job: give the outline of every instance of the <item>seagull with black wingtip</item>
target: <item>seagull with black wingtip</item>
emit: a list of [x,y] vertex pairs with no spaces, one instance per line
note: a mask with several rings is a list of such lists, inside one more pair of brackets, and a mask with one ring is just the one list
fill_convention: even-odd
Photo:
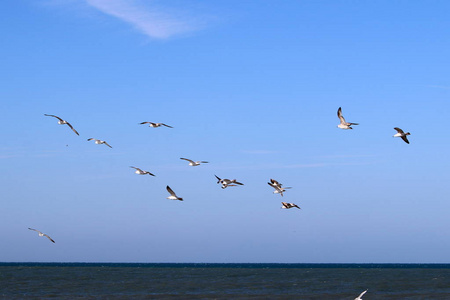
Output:
[[168,199],[173,200],[178,200],[183,201],[183,198],[177,196],[173,190],[167,185],[166,188],[167,190],[170,194],[170,196],[166,198]]
[[73,132],[77,134],[78,136],[79,134],[73,127],[70,123],[55,115],[45,114],[43,115],[48,116],[49,116],[59,119],[58,124],[63,125],[65,124],[69,126]]
[[55,243],[55,241],[49,236],[48,235],[43,233],[38,230],[31,228],[27,228],[30,230],[38,232],[38,234],[41,238],[43,236],[48,238],[51,242]]
[[158,127],[164,126],[169,128],[173,128],[173,127],[163,123],[146,122],[145,122],[141,122],[140,125],[145,124],[149,124],[149,127],[157,128]]
[[409,135],[411,134],[408,132],[405,133],[403,130],[397,127],[393,128],[398,132],[392,137],[400,137],[408,144],[409,144],[409,140],[407,138],[408,134]]
[[181,160],[185,160],[189,162],[189,166],[198,166],[203,163],[209,163],[206,161],[195,161],[185,158],[180,158]]
[[359,123],[352,123],[346,122],[346,121],[342,114],[342,110],[341,107],[339,107],[337,113],[339,120],[340,118],[340,124],[336,127],[343,129],[354,129],[350,126],[355,125],[359,125]]
[[217,183],[222,185],[222,189],[224,189],[228,187],[229,186],[245,185],[242,183],[236,181],[238,180],[234,179],[233,180],[227,179],[221,179],[216,175],[214,176],[218,179]]
[[277,193],[280,194],[282,197],[283,195],[283,194],[286,190],[287,189],[291,189],[291,187],[282,187],[282,184],[277,181],[273,179],[270,179],[270,182],[268,182],[269,185],[275,189],[276,190],[272,193],[277,194]]
[[145,175],[149,174],[147,175],[156,176],[148,171],[145,171],[141,169],[136,167],[130,166],[130,168],[134,168],[136,170],[135,173],[139,175]]
[[280,208],[287,209],[293,208],[295,207],[299,209],[301,209],[300,207],[293,203],[281,202],[282,203],[282,207]]
[[107,142],[102,140],[91,138],[87,139],[87,141],[89,141],[94,140],[95,142],[95,144],[100,144],[98,145],[103,144],[104,144],[111,148],[112,148]]

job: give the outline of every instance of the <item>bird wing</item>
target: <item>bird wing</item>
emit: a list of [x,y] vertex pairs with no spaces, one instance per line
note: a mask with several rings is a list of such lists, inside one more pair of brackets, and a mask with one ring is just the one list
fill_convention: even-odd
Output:
[[199,161],[199,163],[210,163],[207,161]]
[[111,148],[112,148],[105,140],[104,144]]
[[403,134],[405,132],[403,130],[397,127],[393,128],[399,133]]
[[43,233],[38,230],[31,228],[27,228],[30,230],[37,231],[35,232],[41,233]]
[[356,299],[362,300],[361,299],[361,297],[369,290],[366,290],[362,292]]
[[343,117],[341,108],[340,106],[337,112],[337,114],[340,120],[341,124],[346,124],[345,118]]
[[133,168],[139,171],[143,171],[141,169],[136,167],[130,166],[130,168]]
[[167,187],[166,188],[169,193],[173,196],[177,197],[178,198],[171,188],[167,185]]
[[239,185],[245,185],[242,183],[238,182],[235,180],[232,182]]
[[49,116],[54,117],[61,121],[65,121],[64,120],[57,116],[56,115],[44,114],[45,116]]
[[73,127],[70,123],[66,122],[67,126],[68,125],[78,136],[79,134]]
[[55,242],[51,237],[46,234],[42,235],[46,237],[52,242],[55,243]]
[[86,141],[97,140],[93,138],[88,138],[90,139],[86,139],[88,140]]
[[220,179],[217,175],[214,175],[218,180],[217,184],[218,183],[222,182],[221,181],[221,177]]
[[278,185],[280,185],[278,181],[273,179],[270,179],[271,183],[274,185],[280,186]]
[[170,128],[174,128],[173,127],[163,123],[159,123],[162,125]]
[[147,124],[152,122],[142,122],[139,124],[143,125],[141,124]]
[[409,140],[407,139],[406,135],[400,137],[403,139],[407,144],[409,144]]
[[186,158],[180,158],[180,159],[188,161],[193,163],[195,162],[191,160]]
[[147,171],[146,170],[147,174],[148,174],[152,176],[156,176],[155,175]]

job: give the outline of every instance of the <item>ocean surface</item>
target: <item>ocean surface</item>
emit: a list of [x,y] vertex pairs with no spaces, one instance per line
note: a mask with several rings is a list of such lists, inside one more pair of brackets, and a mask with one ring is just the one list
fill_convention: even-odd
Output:
[[363,291],[369,289],[362,299],[450,299],[450,264],[169,264],[157,264],[71,263],[0,263],[0,299],[353,299]]

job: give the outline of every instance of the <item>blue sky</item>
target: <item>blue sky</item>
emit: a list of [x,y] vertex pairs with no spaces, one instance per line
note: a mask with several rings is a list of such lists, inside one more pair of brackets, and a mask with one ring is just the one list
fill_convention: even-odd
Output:
[[[1,17],[2,57],[0,100],[2,142],[0,149],[2,191],[0,261],[114,262],[412,262],[447,262],[450,248],[449,156],[448,122],[450,109],[449,53],[450,3],[443,1],[245,1],[45,0],[31,1],[19,0],[2,3]],[[293,188],[280,197],[266,184],[271,177]],[[337,107],[341,107],[347,121],[361,123],[352,130],[338,129]],[[245,185],[221,190],[213,175],[242,181]],[[409,145],[394,137],[395,126],[411,132]],[[79,136],[44,113],[58,115],[75,126]],[[144,121],[163,122],[175,128],[151,128],[138,124]],[[26,228],[36,228],[49,234],[57,244],[41,238]],[[155,177],[135,175],[129,165],[154,172]],[[197,167],[189,167],[180,157],[211,162]],[[166,184],[186,201],[167,200]],[[303,210],[282,210],[281,201],[297,203]],[[90,137],[106,140],[113,148],[85,141]]]

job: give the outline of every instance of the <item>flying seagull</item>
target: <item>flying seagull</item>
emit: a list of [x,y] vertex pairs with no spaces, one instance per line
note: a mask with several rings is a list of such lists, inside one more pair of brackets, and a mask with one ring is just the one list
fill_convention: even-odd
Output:
[[350,126],[353,125],[359,125],[359,123],[350,123],[346,122],[343,116],[342,115],[342,111],[341,107],[339,107],[337,113],[339,120],[340,118],[340,124],[336,127],[343,129],[354,129]]
[[141,122],[140,125],[145,124],[149,124],[149,127],[153,127],[154,128],[162,126],[169,127],[169,128],[173,128],[173,127],[163,123],[146,122]]
[[270,179],[270,182],[268,182],[269,185],[275,189],[276,190],[272,193],[276,194],[279,193],[282,197],[283,195],[283,191],[284,193],[286,189],[290,189],[292,187],[285,187],[283,188],[281,183],[273,179]]
[[89,141],[94,140],[95,142],[95,144],[104,144],[111,148],[113,148],[105,141],[104,141],[92,138],[90,138],[86,141]]
[[32,228],[27,228],[30,230],[32,230],[38,232],[38,234],[40,237],[44,236],[48,238],[51,242],[55,243],[55,241],[46,234],[43,233],[37,230]]
[[147,175],[155,176],[155,175],[147,171],[145,171],[141,169],[136,167],[130,166],[130,168],[134,168],[136,170],[135,173],[139,175],[144,175],[149,174]]
[[62,125],[67,124],[72,130],[73,131],[78,135],[80,134],[74,129],[70,123],[66,121],[55,115],[44,114],[45,116],[49,116],[59,119],[58,124]]
[[180,159],[188,161],[190,166],[197,166],[201,164],[202,163],[209,163],[206,161],[195,161],[185,158],[180,158]]
[[366,290],[364,291],[356,298],[353,300],[362,300],[362,296],[369,290]]
[[222,189],[224,189],[229,186],[232,186],[243,185],[243,184],[239,182],[238,183],[236,179],[231,180],[229,179],[221,179],[216,175],[214,176],[218,179],[217,183],[222,185]]
[[293,208],[295,207],[299,209],[301,209],[300,207],[293,203],[281,202],[282,203],[282,207],[280,208],[287,209]]
[[177,196],[169,186],[167,184],[166,190],[167,188],[167,191],[171,194],[168,198],[167,196],[167,199],[174,200],[178,200],[183,201],[183,198]]
[[397,127],[393,128],[398,132],[392,137],[401,137],[408,145],[409,143],[409,142],[407,138],[408,134],[409,136],[410,134],[409,132],[405,133],[404,132],[403,130]]

